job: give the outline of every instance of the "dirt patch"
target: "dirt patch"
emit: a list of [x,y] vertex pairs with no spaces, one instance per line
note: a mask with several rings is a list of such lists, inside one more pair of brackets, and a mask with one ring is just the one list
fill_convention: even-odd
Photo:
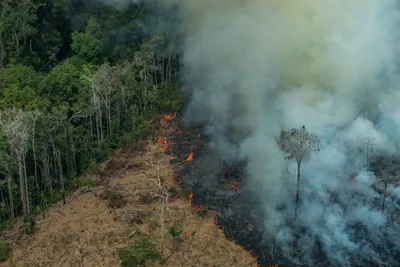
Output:
[[[160,180],[174,195],[168,202],[165,212],[165,267],[206,266],[256,266],[254,259],[239,246],[228,241],[214,223],[215,215],[211,212],[201,216],[189,206],[189,198],[172,181],[173,170],[169,163],[170,157],[161,152],[158,145],[149,140],[141,144],[141,149],[133,153],[126,151],[119,151],[108,161],[103,164],[94,178],[99,181],[98,186],[74,194],[64,207],[61,202],[57,204],[44,216],[38,216],[37,231],[34,235],[24,237],[12,243],[13,249],[11,259],[0,266],[27,266],[31,267],[48,266],[58,267],[83,266],[109,267],[120,266],[120,261],[117,255],[117,248],[129,246],[137,233],[149,234],[161,249],[161,200],[156,193],[158,189],[156,181]],[[181,230],[180,238],[173,238],[168,232],[168,228],[177,223]]]

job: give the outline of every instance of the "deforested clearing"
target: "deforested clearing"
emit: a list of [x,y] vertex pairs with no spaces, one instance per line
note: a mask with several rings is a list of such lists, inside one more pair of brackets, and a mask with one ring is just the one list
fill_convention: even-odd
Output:
[[[214,217],[213,213],[199,214],[190,207],[189,195],[173,184],[170,178],[174,173],[169,163],[170,157],[162,153],[158,144],[146,139],[136,150],[120,150],[115,152],[110,159],[99,166],[97,173],[92,177],[96,179],[96,186],[79,190],[67,199],[67,204],[57,203],[47,212],[37,216],[37,231],[32,235],[16,239],[19,230],[10,231],[5,233],[13,248],[10,260],[0,264],[0,266],[61,266],[120,266],[121,262],[116,249],[129,246],[138,235],[147,235],[153,239],[157,249],[161,249],[161,200],[154,195],[158,188],[152,179],[159,175],[163,183],[167,184],[173,193],[166,205],[165,218],[165,255],[164,266],[256,266],[255,260],[239,246],[227,240],[224,235],[214,224]],[[174,245],[173,237],[167,231],[174,224],[180,225],[181,232],[179,245]],[[120,205],[114,207],[109,199],[103,197],[108,191],[120,196]],[[154,266],[161,265],[156,262]]]

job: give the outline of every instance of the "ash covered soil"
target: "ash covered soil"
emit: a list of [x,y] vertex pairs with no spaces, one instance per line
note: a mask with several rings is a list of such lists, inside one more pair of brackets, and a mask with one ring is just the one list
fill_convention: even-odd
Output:
[[[159,199],[153,199],[151,194],[158,189],[153,180],[158,174],[174,193],[169,199],[165,216],[165,266],[257,266],[255,259],[241,247],[228,240],[215,224],[215,214],[211,213],[200,214],[190,206],[190,192],[185,192],[170,179],[174,172],[170,162],[171,157],[162,152],[159,145],[150,138],[132,149],[116,151],[110,159],[99,166],[94,177],[96,185],[90,188],[82,188],[67,199],[67,204],[57,203],[47,213],[37,216],[37,231],[31,236],[21,236],[21,231],[16,225],[14,230],[3,234],[2,238],[11,239],[12,254],[8,262],[0,263],[0,266],[58,266],[120,266],[117,248],[128,247],[137,233],[143,233],[152,237],[160,249],[161,233],[160,215],[161,207]],[[173,249],[173,241],[167,230],[175,223],[180,224],[182,231],[181,237],[182,241],[178,249]],[[118,207],[110,207],[103,196],[106,189],[122,196]]]

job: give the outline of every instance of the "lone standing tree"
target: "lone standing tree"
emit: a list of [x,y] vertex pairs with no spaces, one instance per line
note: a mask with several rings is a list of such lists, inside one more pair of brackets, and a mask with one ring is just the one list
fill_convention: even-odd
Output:
[[286,131],[282,131],[280,137],[278,141],[278,145],[287,155],[286,159],[292,159],[296,160],[297,166],[297,178],[296,197],[295,218],[297,217],[297,213],[299,201],[299,190],[301,171],[301,163],[309,158],[312,152],[317,152],[321,150],[320,140],[318,136],[314,133],[309,133],[304,125],[298,129],[293,128]]

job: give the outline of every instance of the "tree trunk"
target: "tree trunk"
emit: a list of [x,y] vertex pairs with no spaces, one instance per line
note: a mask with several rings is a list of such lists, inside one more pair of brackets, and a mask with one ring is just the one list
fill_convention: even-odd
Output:
[[76,176],[77,175],[77,171],[76,156],[76,147],[74,143],[72,143],[71,151],[72,153],[72,164],[73,176]]
[[300,173],[301,167],[300,169],[301,163],[302,162],[298,162],[297,165],[297,178],[296,195],[295,212],[295,220],[297,217],[298,208],[299,202],[299,193],[300,177]]
[[61,190],[63,201],[64,206],[66,204],[64,186],[64,180],[62,168],[61,159],[61,155],[59,151],[56,148],[53,140],[52,145],[53,151],[55,158],[55,165],[56,163],[55,169],[59,168],[58,169],[59,175],[61,187]]
[[386,197],[387,191],[387,187],[388,183],[386,180],[385,183],[384,193],[382,205],[382,211],[381,211],[383,214],[384,210]]
[[67,121],[65,125],[64,124],[64,129],[66,141],[66,152],[65,150],[66,157],[66,161],[67,177],[70,177],[71,175],[71,167],[70,150],[70,143],[69,126],[69,122],[67,118]]
[[103,118],[102,118],[103,116],[101,108],[99,108],[99,122],[100,136],[100,140],[103,141],[104,139],[103,123]]
[[61,156],[59,151],[56,152],[57,156],[57,162],[59,170],[60,179],[61,185],[62,194],[63,202],[64,206],[66,204],[65,193],[64,182],[64,178],[62,168],[61,160]]
[[162,198],[162,203],[161,220],[161,224],[162,228],[161,231],[161,253],[162,259],[161,257],[162,266],[164,263],[164,214],[166,202],[166,200],[164,196]]
[[23,169],[25,181],[26,197],[26,202],[27,206],[28,214],[30,214],[30,201],[28,185],[27,169],[26,166],[26,156],[25,154],[22,161],[23,163]]
[[18,168],[20,188],[20,194],[22,205],[23,210],[23,214],[24,220],[27,220],[29,216],[29,212],[27,206],[27,200],[25,184],[25,180],[23,168],[23,165],[21,157],[19,157],[18,160]]
[[12,219],[14,219],[15,215],[14,210],[13,195],[12,186],[12,179],[11,175],[8,175],[7,177],[8,193],[9,197],[10,213]]
[[370,145],[370,139],[369,137],[367,144],[367,148],[366,159],[366,163],[368,169],[369,167],[369,159]]
[[32,135],[32,149],[34,161],[34,174],[36,186],[37,189],[39,189],[38,179],[37,168],[37,164],[35,148],[35,122],[34,120]]
[[110,100],[108,100],[107,107],[108,124],[108,134],[111,135],[112,135],[112,127],[111,123],[112,125],[111,112],[111,104]]
[[92,120],[92,115],[90,115],[89,120],[90,127],[90,131],[91,141],[93,138],[93,127],[92,123],[93,125]]

